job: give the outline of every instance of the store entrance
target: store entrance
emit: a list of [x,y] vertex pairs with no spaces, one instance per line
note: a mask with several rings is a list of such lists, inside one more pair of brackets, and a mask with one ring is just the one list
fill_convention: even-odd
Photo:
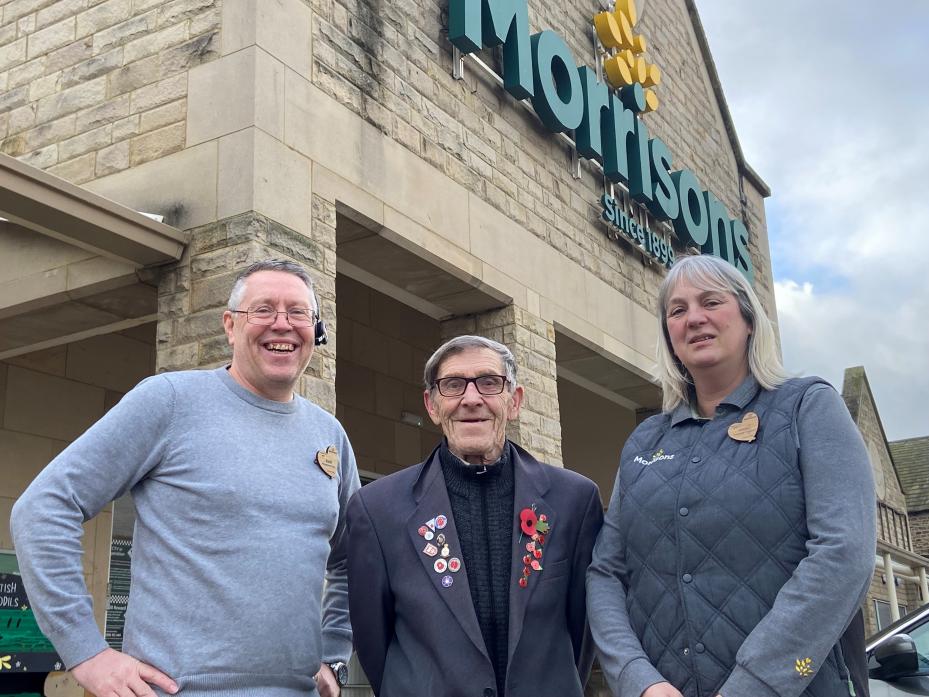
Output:
[[589,477],[599,486],[604,508],[608,504],[617,472],[620,454],[625,441],[640,421],[660,408],[660,390],[650,379],[624,366],[622,361],[565,330],[556,327],[557,382],[561,420],[562,458],[565,466]]

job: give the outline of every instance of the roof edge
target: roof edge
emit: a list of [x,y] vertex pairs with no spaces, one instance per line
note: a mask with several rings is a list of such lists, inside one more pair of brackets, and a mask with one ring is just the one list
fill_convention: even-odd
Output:
[[127,261],[137,266],[156,265],[179,260],[189,240],[189,233],[179,230],[7,155],[0,153],[0,216],[29,229],[106,256]]
[[690,16],[700,50],[709,74],[710,80],[723,120],[727,135],[734,153],[740,174],[750,181],[759,191],[764,199],[770,197],[772,192],[769,186],[753,168],[747,163],[734,127],[734,122],[725,97],[715,62],[711,53],[707,37],[694,0],[684,0]]

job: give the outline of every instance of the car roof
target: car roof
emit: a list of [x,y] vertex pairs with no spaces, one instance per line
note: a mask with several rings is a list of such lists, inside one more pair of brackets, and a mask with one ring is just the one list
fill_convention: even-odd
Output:
[[866,651],[869,652],[882,643],[889,637],[897,634],[904,633],[912,626],[918,624],[929,616],[929,603],[917,608],[913,613],[911,613],[905,616],[871,636],[866,643]]

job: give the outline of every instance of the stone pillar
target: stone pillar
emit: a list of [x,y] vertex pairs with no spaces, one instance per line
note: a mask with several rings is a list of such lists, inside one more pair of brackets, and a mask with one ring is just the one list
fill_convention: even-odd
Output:
[[885,582],[888,590],[888,601],[890,604],[891,621],[896,621],[900,618],[893,565],[893,560],[890,553],[883,553],[884,571]]
[[464,334],[476,334],[501,342],[513,351],[518,367],[518,380],[525,390],[525,397],[519,418],[508,426],[507,436],[541,461],[562,467],[560,417],[556,379],[555,334],[552,324],[515,305],[479,314],[447,320],[442,326],[442,339],[446,340]]
[[920,566],[918,570],[918,577],[922,604],[929,603],[929,582],[927,582],[927,574],[926,567]]
[[330,227],[328,214],[323,210],[318,221],[314,215],[312,237],[302,234],[258,213],[248,212],[193,229],[191,243],[182,259],[161,275],[159,286],[159,320],[157,337],[156,370],[164,371],[217,366],[230,360],[231,352],[222,328],[221,318],[234,280],[239,272],[255,261],[274,258],[288,259],[303,264],[314,278],[323,317],[328,321],[330,345],[317,348],[307,372],[298,385],[298,392],[331,412],[335,411],[334,292],[335,267],[334,260],[335,230],[333,209]]

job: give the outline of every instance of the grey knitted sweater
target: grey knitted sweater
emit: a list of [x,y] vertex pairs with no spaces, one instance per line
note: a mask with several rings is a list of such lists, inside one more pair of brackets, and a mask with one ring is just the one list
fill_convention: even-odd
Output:
[[[96,624],[82,574],[81,551],[82,524],[115,498],[130,490],[138,512],[133,545],[132,581],[123,650],[172,676],[184,695],[297,697],[316,693],[312,678],[322,661],[347,660],[351,650],[342,511],[359,484],[354,456],[344,431],[335,418],[300,396],[287,403],[268,401],[239,386],[224,369],[161,374],[143,381],[42,471],[14,506],[11,525],[22,574],[41,627],[70,668],[107,647]],[[335,446],[340,464],[332,479],[315,463],[316,452]]]

